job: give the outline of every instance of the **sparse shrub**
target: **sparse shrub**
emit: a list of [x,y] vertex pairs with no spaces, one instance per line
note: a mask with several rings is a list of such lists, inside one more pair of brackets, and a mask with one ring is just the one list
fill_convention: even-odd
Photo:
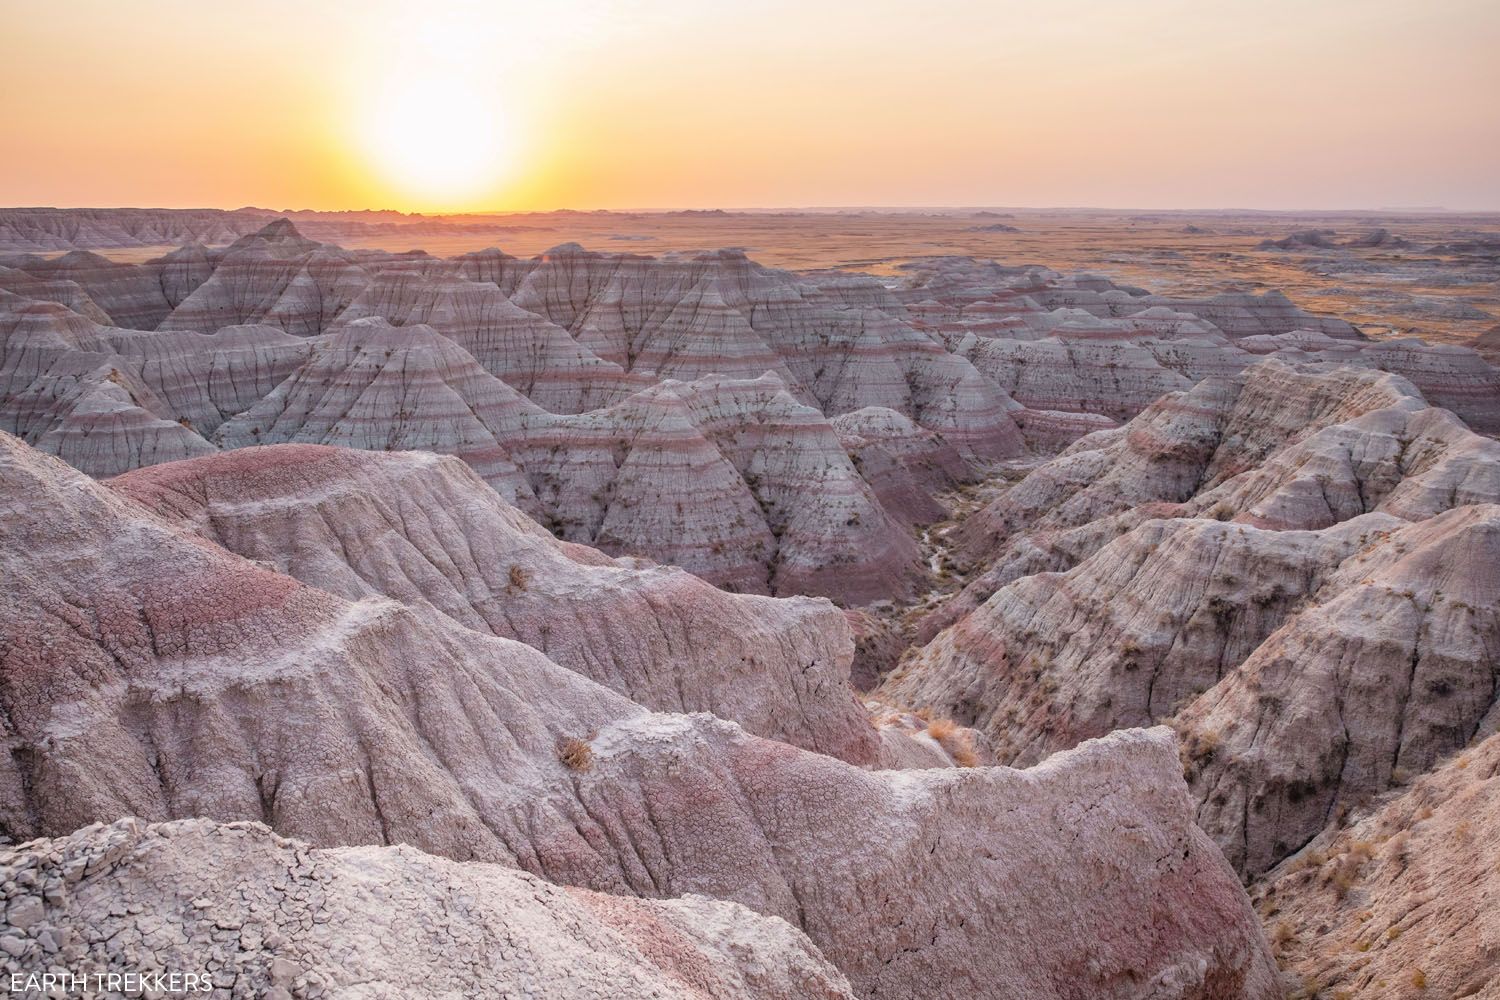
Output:
[[574,737],[566,737],[558,743],[558,752],[559,760],[570,770],[581,772],[586,772],[593,767],[594,756],[592,748],[587,741]]
[[508,575],[509,589],[515,593],[525,592],[529,585],[531,577],[529,571],[519,564],[511,564]]
[[1340,899],[1344,897],[1356,883],[1364,863],[1372,857],[1374,852],[1373,845],[1366,841],[1354,841],[1347,852],[1341,855],[1329,875],[1327,881],[1333,884]]
[[959,767],[972,767],[977,765],[978,757],[972,746],[972,732],[961,728],[950,719],[939,718],[929,721],[926,730],[929,736],[936,741]]
[[1271,943],[1276,950],[1280,951],[1293,940],[1295,933],[1291,924],[1283,919],[1276,924],[1270,936]]
[[941,744],[953,738],[957,730],[956,724],[952,720],[939,718],[932,721],[927,727],[928,734],[935,740]]
[[1412,985],[1417,989],[1425,989],[1427,985],[1427,979],[1423,970],[1419,969],[1413,971],[1411,978]]

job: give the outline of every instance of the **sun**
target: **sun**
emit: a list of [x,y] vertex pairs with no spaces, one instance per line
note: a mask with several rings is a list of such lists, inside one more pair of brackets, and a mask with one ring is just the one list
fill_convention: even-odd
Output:
[[360,138],[371,167],[400,195],[414,203],[452,209],[463,207],[501,184],[514,165],[516,138],[501,101],[458,74],[437,73],[416,78],[407,77],[385,81],[378,98],[369,105]]

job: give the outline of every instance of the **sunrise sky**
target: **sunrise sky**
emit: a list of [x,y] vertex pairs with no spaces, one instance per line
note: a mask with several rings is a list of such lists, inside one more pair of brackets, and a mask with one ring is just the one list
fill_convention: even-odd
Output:
[[925,0],[845,2],[675,0],[485,2],[108,0],[0,1],[5,116],[0,133],[0,202],[7,205],[322,208],[378,207],[417,211],[601,208],[911,205],[1319,208],[1418,206],[1500,210],[1500,4],[1493,0]]

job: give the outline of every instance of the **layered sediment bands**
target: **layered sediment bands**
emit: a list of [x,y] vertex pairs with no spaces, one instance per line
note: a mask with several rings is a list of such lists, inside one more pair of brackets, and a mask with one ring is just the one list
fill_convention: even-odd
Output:
[[385,454],[285,444],[142,470],[109,482],[110,488],[243,557],[350,600],[381,596],[441,612],[464,626],[527,643],[558,663],[658,711],[709,711],[757,734],[864,764],[875,757],[874,735],[864,712],[846,687],[853,644],[841,613],[823,601],[799,598],[782,601],[727,594],[676,568],[632,568],[591,549],[559,541],[499,498],[463,462],[421,453]]
[[1024,447],[1008,414],[1014,404],[966,362],[947,353],[940,344],[871,302],[899,312],[900,306],[886,290],[865,278],[813,284],[791,274],[760,267],[737,251],[658,258],[595,254],[567,244],[527,263],[501,257],[465,259],[466,275],[494,282],[519,305],[567,329],[581,345],[631,371],[648,371],[659,377],[690,379],[713,373],[746,378],[774,372],[799,400],[831,416],[868,406],[887,406],[944,435],[966,452],[990,458],[1018,454]]
[[1165,983],[1181,998],[1277,997],[1275,974],[1242,889],[1193,821],[1170,731],[1118,732],[1023,772],[1000,768],[875,772],[759,737],[709,715],[657,716],[523,645],[461,627],[444,616],[381,598],[352,602],[239,558],[7,437],[2,581],[28,596],[4,622],[1,682],[13,746],[0,771],[0,797],[10,836],[58,833],[130,813],[154,822],[193,814],[221,821],[256,819],[317,845],[404,843],[455,859],[492,860],[582,888],[651,897],[699,893],[733,901],[799,926],[863,997],[907,995],[939,985],[946,994],[1066,997],[1085,987],[1099,997],[1158,997]]
[[339,315],[340,324],[367,317],[381,318],[396,326],[426,325],[466,349],[489,372],[509,384],[543,408],[554,412],[575,413],[611,405],[652,382],[645,376],[632,377],[617,365],[599,358],[573,340],[564,329],[516,305],[492,285],[410,271],[395,271],[379,274]]
[[1162,393],[1186,388],[1208,377],[1234,375],[1268,355],[1290,363],[1329,362],[1386,370],[1407,378],[1435,405],[1453,409],[1474,428],[1489,433],[1500,429],[1500,372],[1469,348],[1410,339],[1372,342],[1344,322],[1304,313],[1277,292],[1258,297],[1235,293],[1206,299],[1177,300],[1117,286],[1099,276],[1065,276],[1040,268],[1000,268],[958,257],[915,266],[902,291],[914,326],[938,335],[950,350],[964,357],[1026,407],[1037,410],[1092,413],[1118,420],[1130,419]]
[[521,436],[526,416],[543,411],[481,368],[472,356],[428,327],[395,328],[380,319],[359,320],[315,342],[309,360],[243,413],[221,425],[215,439],[226,448],[275,443],[315,443],[370,450],[423,450],[458,455],[507,496],[525,501],[531,492],[510,458],[506,443]]
[[157,267],[117,263],[90,251],[76,250],[53,260],[37,260],[26,265],[27,272],[45,281],[68,282],[79,287],[108,317],[110,323],[123,327],[147,330],[156,328],[195,285],[207,277],[206,269],[193,267],[190,251],[185,248]]
[[1116,420],[1132,417],[1163,394],[1189,388],[1193,381],[1161,365],[1151,353],[1135,343],[1074,342],[1057,339],[1030,341],[969,338],[971,343],[956,345],[956,350],[1015,399],[1030,409],[1094,413]]
[[175,246],[191,243],[224,244],[265,226],[274,215],[259,210],[225,211],[215,210],[10,208],[0,211],[0,249],[32,252],[121,247]]
[[[24,301],[57,303],[97,323],[110,323],[110,318],[107,313],[96,304],[78,284],[65,280],[46,280],[36,277],[17,267],[0,265],[0,304],[9,309]],[[11,260],[11,264],[30,263],[30,258],[19,261]]]
[[908,533],[885,512],[818,411],[797,403],[774,376],[758,380],[706,379],[696,383],[664,382],[607,409],[572,416],[547,413],[481,368],[471,355],[426,326],[392,328],[382,320],[366,318],[315,341],[311,359],[252,408],[220,427],[215,438],[227,448],[273,443],[318,443],[372,450],[424,450],[460,456],[504,496],[539,518],[561,538],[683,566],[717,583],[751,593],[820,593],[856,602],[906,590],[920,573],[916,548]]
[[1208,379],[1186,392],[1163,397],[1123,427],[1089,434],[973,517],[964,525],[965,545],[976,558],[990,557],[1022,530],[1034,536],[1077,528],[1149,503],[1182,503],[1241,473],[1254,469],[1274,453],[1324,428],[1388,406],[1426,407],[1411,385],[1396,376],[1367,370],[1298,368],[1274,360],[1262,362],[1246,374],[1227,379]]
[[1338,809],[1358,806],[1394,783],[1423,772],[1494,726],[1500,650],[1500,580],[1500,506],[1463,507],[1403,528],[1343,564],[1318,603],[1271,636],[1231,677],[1181,713],[1183,731],[1214,743],[1216,751],[1196,763],[1190,774],[1203,826],[1217,837],[1231,861],[1251,874],[1264,871],[1320,831]]
[[1233,380],[1213,380],[1157,403],[1122,429],[1094,434],[1036,470],[969,523],[993,530],[988,568],[917,630],[927,645],[886,682],[882,697],[978,726],[992,741],[1001,760],[1025,762],[1111,729],[1177,717],[1201,820],[1239,870],[1253,877],[1285,857],[1337,816],[1471,740],[1494,704],[1496,631],[1491,613],[1489,552],[1500,493],[1500,452],[1446,411],[1428,406],[1405,379],[1361,369],[1298,370],[1270,361]]
[[1329,831],[1265,878],[1255,892],[1268,925],[1274,928],[1282,963],[1305,981],[1315,981],[1331,991],[1348,990],[1384,1000],[1412,996],[1419,981],[1430,996],[1493,997],[1500,970],[1500,843],[1500,737],[1490,736],[1421,778],[1342,831]]
[[[282,219],[240,239],[217,255],[211,275],[201,283],[160,322],[158,329],[213,331],[227,325],[262,324],[277,326],[296,336],[312,336],[324,332],[370,280],[355,253],[304,239],[288,221]],[[402,259],[375,255],[398,264]],[[411,262],[419,265],[424,257]]]
[[1243,662],[1298,608],[1314,598],[1326,576],[1348,556],[1402,521],[1376,514],[1327,533],[1269,531],[1205,520],[1151,520],[1120,537],[1067,574],[1037,573],[1014,582],[935,639],[903,673],[888,680],[882,691],[895,703],[931,709],[981,729],[994,743],[1001,761],[1031,764],[1058,750],[1118,728],[1153,724],[1209,689]]
[[0,969],[24,976],[50,962],[83,967],[189,970],[219,990],[279,999],[306,993],[432,995],[483,992],[564,1000],[595,995],[639,1000],[684,994],[736,1000],[852,998],[846,979],[792,926],[733,904],[702,899],[640,900],[567,889],[501,866],[454,863],[406,847],[314,849],[276,835],[258,823],[217,824],[204,819],[152,825],[126,820],[0,852],[0,872],[16,890],[7,896],[8,911],[27,921],[9,940],[22,949],[0,958]]
[[944,438],[917,425],[896,411],[880,407],[866,407],[840,415],[831,421],[839,440],[886,510],[912,523],[928,523],[943,519],[948,511],[932,496],[968,478],[968,470],[957,449]]

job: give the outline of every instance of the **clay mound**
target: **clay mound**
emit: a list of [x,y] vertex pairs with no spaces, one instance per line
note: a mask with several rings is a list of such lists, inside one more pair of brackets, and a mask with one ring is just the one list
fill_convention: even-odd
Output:
[[[371,277],[353,253],[304,239],[290,222],[281,218],[241,238],[217,255],[211,274],[182,299],[159,324],[159,329],[211,332],[230,325],[263,324],[279,327],[297,336],[314,336],[326,331],[342,311],[367,285]],[[379,260],[400,260],[380,253]]]
[[1492,998],[1500,981],[1500,848],[1495,836],[1500,825],[1500,737],[1489,736],[1343,830],[1325,834],[1269,875],[1255,892],[1285,967],[1333,995],[1342,990],[1387,1000],[1419,995]]
[[968,477],[968,470],[957,449],[935,433],[920,427],[900,413],[883,407],[866,407],[838,416],[831,422],[841,444],[848,453],[860,475],[868,482],[885,509],[912,524],[924,524],[943,519],[948,512],[932,495],[952,487]]
[[432,857],[409,847],[316,849],[277,836],[258,823],[217,824],[204,819],[152,825],[126,820],[0,852],[0,872],[15,890],[7,895],[11,947],[0,961],[0,971],[24,976],[58,964],[77,974],[134,968],[207,974],[216,989],[283,1000],[294,995],[457,995],[474,992],[565,999],[598,995],[639,1000],[685,994],[719,998],[852,998],[846,980],[800,932],[778,919],[759,916],[742,906],[694,897],[660,901],[637,900],[561,888],[527,874],[492,865],[461,864]]
[[1241,889],[1213,846],[1193,824],[1170,731],[1116,733],[1022,773],[1004,768],[875,773],[759,737],[707,715],[656,716],[522,645],[459,627],[442,616],[373,598],[351,603],[226,553],[10,438],[1,438],[7,464],[0,541],[6,602],[20,610],[0,623],[7,662],[0,680],[16,744],[0,775],[7,835],[55,834],[129,813],[155,821],[195,814],[223,821],[253,818],[318,845],[404,842],[451,858],[499,861],[568,884],[625,895],[703,894],[732,900],[800,926],[862,996],[905,995],[945,982],[953,993],[1063,998],[1085,983],[1093,996],[1157,996],[1165,983],[1181,998],[1276,997],[1275,975]]
[[[1333,230],[1301,230],[1279,240],[1266,239],[1256,246],[1260,250],[1292,250],[1315,249],[1331,249],[1339,245],[1336,241],[1338,236]],[[1359,245],[1357,241],[1343,245]]]
[[[75,250],[57,258],[28,265],[27,272],[44,281],[71,283],[82,289],[89,299],[104,311],[113,325],[138,329],[154,329],[168,314],[176,303],[167,297],[167,287],[175,287],[173,282],[164,283],[159,266],[118,263],[86,250]],[[180,274],[180,268],[172,268],[173,276]]]
[[520,435],[525,417],[541,409],[482,369],[469,353],[427,327],[394,328],[381,319],[365,319],[348,325],[314,343],[309,359],[257,403],[219,428],[215,439],[225,448],[277,443],[316,443],[371,450],[427,450],[460,456],[509,497],[526,497],[530,492],[508,455],[507,443]]
[[761,735],[866,764],[874,759],[873,733],[860,706],[846,689],[852,643],[842,615],[823,601],[799,598],[781,601],[727,594],[676,568],[629,568],[592,549],[561,542],[504,502],[459,460],[422,453],[384,454],[309,446],[284,445],[153,467],[110,481],[111,488],[233,552],[352,601],[379,595],[440,612],[462,625],[529,644],[558,663],[659,711],[710,711]]
[[649,378],[628,376],[619,366],[602,360],[571,339],[565,330],[517,306],[493,285],[408,271],[392,271],[380,274],[338,315],[340,324],[375,316],[397,327],[427,325],[463,347],[487,370],[545,409],[555,412],[572,413],[608,406],[649,384]]

